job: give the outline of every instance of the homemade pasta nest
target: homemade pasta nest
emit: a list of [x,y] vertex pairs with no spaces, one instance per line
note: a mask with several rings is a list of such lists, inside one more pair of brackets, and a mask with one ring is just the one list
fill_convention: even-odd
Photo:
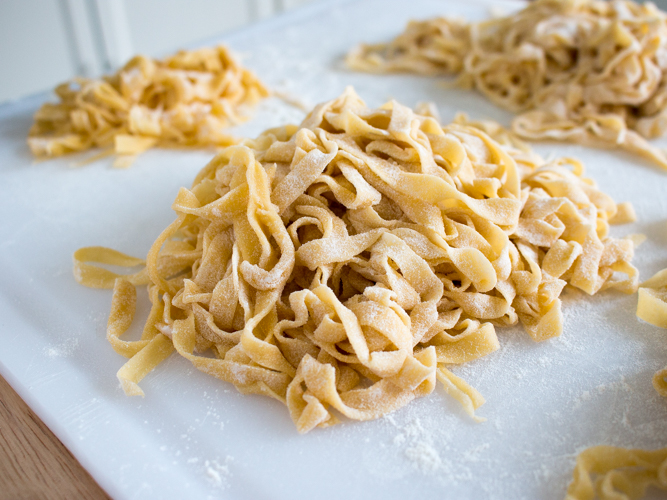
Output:
[[[191,189],[182,188],[173,206],[179,217],[159,236],[148,254],[145,270],[122,277],[87,262],[134,266],[144,262],[101,247],[83,248],[75,254],[75,277],[86,286],[115,288],[107,336],[118,352],[132,358],[118,373],[127,394],[143,394],[136,383],[174,349],[199,369],[235,385],[240,391],[268,395],[285,403],[300,433],[339,422],[333,410],[357,421],[378,418],[433,390],[438,378],[471,414],[484,399],[447,367],[485,356],[499,347],[495,328],[521,323],[537,342],[562,333],[561,292],[567,283],[590,294],[609,287],[634,293],[638,276],[632,264],[633,240],[608,237],[609,223],[631,220],[632,212],[626,204],[618,205],[583,175],[583,166],[574,159],[543,160],[493,123],[466,124],[464,120],[445,126],[394,101],[370,110],[350,88],[341,97],[316,107],[299,126],[278,127],[221,152],[198,174]],[[134,316],[135,285],[147,284],[152,307],[141,341],[120,340]]]
[[137,55],[114,75],[96,79],[77,78],[54,89],[60,100],[58,104],[45,103],[34,116],[35,122],[29,133],[28,143],[33,154],[39,157],[52,157],[96,147],[113,147],[116,154],[137,154],[155,145],[206,146],[225,146],[235,143],[235,139],[224,133],[224,129],[244,119],[243,112],[268,95],[267,89],[253,74],[238,63],[225,46],[188,51],[182,51],[162,61]]
[[459,83],[476,88],[496,104],[519,114],[513,121],[512,130],[525,139],[549,139],[569,141],[595,146],[620,147],[648,158],[667,168],[667,156],[645,140],[663,135],[667,129],[667,15],[650,3],[638,4],[630,1],[574,0],[536,0],[517,13],[497,19],[469,24],[459,20],[442,18],[409,23],[404,33],[388,44],[359,46],[348,55],[347,62],[353,68],[370,72],[409,71],[424,74],[459,74]]

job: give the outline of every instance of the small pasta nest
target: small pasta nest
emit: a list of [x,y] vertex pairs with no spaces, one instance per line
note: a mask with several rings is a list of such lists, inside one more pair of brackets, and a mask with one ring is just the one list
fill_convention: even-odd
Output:
[[38,157],[53,157],[97,147],[110,148],[118,155],[131,155],[140,153],[156,145],[198,146],[228,146],[238,141],[225,133],[224,129],[245,119],[245,113],[261,99],[267,97],[269,92],[253,73],[241,66],[225,46],[188,51],[182,51],[164,60],[157,60],[137,55],[115,74],[98,79],[77,78],[54,89],[61,102],[44,104],[35,114],[34,123],[29,133],[28,144],[33,154]]
[[[637,287],[637,271],[631,264],[634,240],[609,238],[609,223],[632,220],[632,209],[626,204],[618,205],[584,176],[582,163],[570,158],[546,162],[499,126],[490,122],[470,123],[461,117],[445,126],[394,101],[370,110],[350,88],[342,95],[313,109],[301,125],[269,129],[257,138],[223,150],[198,174],[191,189],[182,188],[172,206],[179,216],[155,241],[141,272],[121,277],[90,262],[132,266],[145,262],[100,247],[84,248],[75,253],[75,276],[86,286],[115,288],[107,336],[117,351],[131,358],[118,374],[128,394],[143,394],[136,383],[174,349],[199,369],[235,385],[240,391],[267,395],[285,403],[300,433],[338,422],[337,413],[356,420],[375,419],[433,391],[438,379],[471,415],[484,399],[448,368],[484,356],[500,348],[495,329],[521,323],[533,340],[540,341],[562,334],[561,291],[568,284],[590,294],[612,287],[631,294]],[[134,315],[135,285],[148,285],[152,306],[141,341],[120,340]]]

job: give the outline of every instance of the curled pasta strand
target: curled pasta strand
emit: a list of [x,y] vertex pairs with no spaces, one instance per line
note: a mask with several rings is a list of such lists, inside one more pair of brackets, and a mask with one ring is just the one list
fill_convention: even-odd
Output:
[[[663,269],[641,284],[638,291],[638,295],[637,316],[644,321],[653,325],[663,328],[667,328],[667,269]],[[656,372],[652,380],[653,385],[656,391],[663,397],[667,397],[667,367]]]
[[572,481],[567,489],[566,500],[592,500],[596,498],[603,500],[636,500],[642,497],[649,486],[655,486],[663,490],[667,490],[667,484],[665,472],[667,468],[667,448],[652,450],[631,449],[608,446],[595,446],[585,450],[578,455]]

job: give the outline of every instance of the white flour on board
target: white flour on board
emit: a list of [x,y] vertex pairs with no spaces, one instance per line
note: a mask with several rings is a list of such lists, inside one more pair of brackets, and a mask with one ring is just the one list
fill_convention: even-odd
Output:
[[225,489],[228,485],[228,479],[232,476],[228,465],[234,460],[232,456],[227,456],[222,464],[217,460],[206,460],[204,463],[205,471],[208,481],[215,487]]
[[403,451],[413,467],[425,474],[431,474],[440,470],[443,466],[443,462],[437,450],[433,445],[433,437],[423,428],[420,418],[414,418],[404,426],[400,426],[390,414],[386,418],[390,423],[398,428],[400,432],[393,438],[393,445],[400,447],[405,446]]
[[65,341],[54,346],[44,348],[43,351],[46,356],[50,358],[55,358],[71,356],[78,347],[79,343],[79,338],[70,338]]

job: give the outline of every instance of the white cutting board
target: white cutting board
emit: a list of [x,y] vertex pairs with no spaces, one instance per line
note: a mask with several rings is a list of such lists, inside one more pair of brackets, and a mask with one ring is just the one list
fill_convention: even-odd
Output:
[[[115,499],[173,498],[290,499],[443,498],[562,499],[578,450],[594,444],[653,447],[667,447],[667,403],[652,390],[651,375],[667,363],[667,332],[636,320],[636,297],[608,291],[592,298],[572,291],[564,297],[565,331],[561,338],[537,344],[518,328],[499,331],[501,350],[455,371],[483,393],[488,402],[477,412],[489,421],[476,425],[441,388],[387,418],[365,423],[352,422],[298,436],[284,406],[267,398],[241,395],[230,385],[198,372],[186,360],[173,356],[142,382],[146,398],[127,398],[114,377],[123,360],[104,340],[111,292],[80,287],[71,276],[72,254],[79,246],[104,245],[141,257],[175,214],[169,208],[180,186],[188,186],[213,153],[157,150],[143,154],[129,170],[114,170],[109,159],[72,169],[73,158],[34,163],[24,141],[33,113],[49,96],[45,94],[0,106],[0,213],[2,217],[0,300],[0,372]],[[310,105],[335,97],[351,83],[371,107],[393,97],[412,107],[419,101],[434,101],[447,121],[460,109],[476,118],[489,117],[508,123],[511,117],[473,92],[448,89],[435,79],[406,75],[375,76],[346,71],[341,56],[356,43],[386,40],[400,32],[408,19],[454,14],[477,20],[487,16],[491,5],[510,8],[511,3],[370,0],[318,4],[208,43],[223,41],[245,56],[245,61],[269,86],[291,92]],[[640,221],[612,231],[616,235],[642,232],[649,236],[634,260],[645,278],[667,265],[667,172],[623,153],[552,144],[535,146],[544,155],[572,155],[584,160],[589,174],[618,201],[632,201]],[[262,104],[253,121],[238,130],[253,136],[266,128],[302,119],[303,113],[274,99]],[[147,314],[145,293],[140,295],[139,319]]]

